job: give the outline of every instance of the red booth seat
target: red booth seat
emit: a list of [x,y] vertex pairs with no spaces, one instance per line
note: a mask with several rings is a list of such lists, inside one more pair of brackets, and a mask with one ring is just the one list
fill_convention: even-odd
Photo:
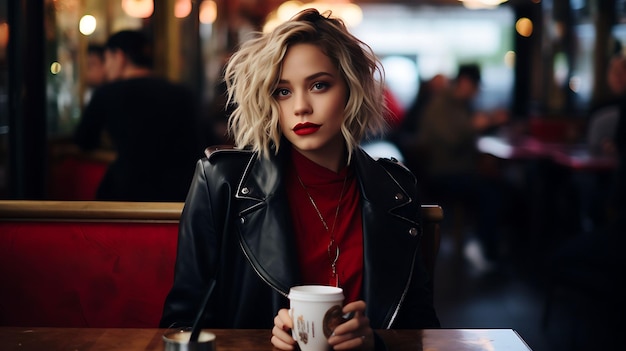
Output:
[[49,160],[49,174],[47,187],[47,199],[78,201],[91,201],[96,199],[96,191],[106,172],[110,164],[116,159],[116,153],[110,150],[102,149],[86,152],[81,150],[70,141],[64,140],[56,140],[49,143],[48,147],[50,151]]
[[178,223],[182,203],[125,203],[103,202],[17,201],[0,201],[0,274],[5,282],[0,290],[0,326],[103,327],[157,327],[166,295],[172,283],[176,250]]

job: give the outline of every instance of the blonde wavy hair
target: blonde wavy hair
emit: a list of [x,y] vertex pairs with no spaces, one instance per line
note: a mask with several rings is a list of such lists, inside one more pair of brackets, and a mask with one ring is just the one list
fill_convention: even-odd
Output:
[[237,52],[232,55],[225,68],[224,77],[227,88],[227,104],[232,104],[234,109],[229,118],[228,128],[237,148],[250,147],[264,157],[268,157],[273,144],[277,153],[280,145],[282,135],[279,125],[280,108],[274,97],[274,93],[280,78],[283,59],[290,45],[302,43],[310,43],[320,48],[338,68],[347,84],[349,97],[344,110],[344,118],[341,129],[347,146],[349,160],[358,144],[366,137],[384,132],[386,125],[384,114],[386,110],[383,93],[384,81],[384,71],[380,62],[370,47],[350,33],[341,19],[332,17],[328,11],[321,15],[316,9],[308,9],[300,12],[290,20],[282,24],[269,33],[260,35],[243,43]]

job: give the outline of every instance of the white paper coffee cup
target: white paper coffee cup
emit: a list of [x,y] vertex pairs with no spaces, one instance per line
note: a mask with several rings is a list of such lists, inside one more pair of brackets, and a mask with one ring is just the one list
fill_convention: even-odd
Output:
[[290,313],[293,321],[292,336],[298,343],[302,351],[326,351],[330,348],[327,340],[334,330],[334,328],[342,322],[342,308],[344,297],[342,289],[337,287],[318,285],[304,285],[302,286],[291,287],[289,295],[290,303]]

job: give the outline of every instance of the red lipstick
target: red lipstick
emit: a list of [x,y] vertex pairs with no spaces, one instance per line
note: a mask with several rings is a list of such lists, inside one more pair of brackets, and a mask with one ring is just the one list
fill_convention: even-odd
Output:
[[302,136],[304,135],[308,135],[314,133],[320,129],[321,125],[316,124],[308,122],[304,122],[306,123],[300,123],[295,126],[292,130],[293,130],[295,134]]

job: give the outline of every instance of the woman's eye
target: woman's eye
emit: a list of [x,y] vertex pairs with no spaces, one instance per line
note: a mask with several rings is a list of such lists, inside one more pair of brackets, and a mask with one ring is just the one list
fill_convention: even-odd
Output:
[[323,90],[327,88],[330,85],[324,82],[317,82],[313,84],[313,90]]
[[290,92],[287,89],[283,88],[278,88],[280,89],[276,89],[274,93],[275,96],[280,97],[288,96]]

